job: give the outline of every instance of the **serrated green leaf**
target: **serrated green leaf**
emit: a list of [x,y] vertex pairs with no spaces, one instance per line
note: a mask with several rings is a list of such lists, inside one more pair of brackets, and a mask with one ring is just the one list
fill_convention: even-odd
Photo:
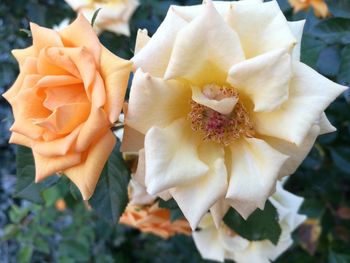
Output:
[[255,241],[269,239],[273,244],[277,244],[281,233],[281,228],[278,221],[278,215],[275,207],[268,201],[267,201],[265,205],[265,209],[263,211],[258,209],[251,214],[247,220],[240,216],[238,212],[231,208],[225,216],[224,221],[227,226],[235,232],[244,238]]
[[42,197],[41,192],[45,189],[49,187],[58,182],[59,178],[58,176],[52,176],[43,181],[39,183],[35,183],[35,167],[33,155],[31,149],[23,146],[18,146],[17,149],[16,161],[17,165],[17,179],[14,196],[26,199],[35,203],[43,204],[44,200]]
[[70,257],[76,260],[77,261],[85,261],[85,262],[89,260],[90,256],[89,244],[87,243],[82,243],[77,240],[71,239],[67,239],[69,240],[64,240],[60,242],[59,249],[59,253],[61,256],[65,256]]
[[101,215],[108,220],[113,221],[114,223],[118,222],[119,218],[125,209],[128,202],[128,185],[130,178],[130,173],[125,163],[119,150],[120,146],[119,142],[116,147],[115,147],[102,172],[94,193],[89,202],[92,207]]
[[42,238],[37,236],[37,237],[34,238],[34,245],[36,249],[36,250],[40,251],[40,252],[48,255],[49,253],[50,255],[50,247],[47,241],[46,241]]

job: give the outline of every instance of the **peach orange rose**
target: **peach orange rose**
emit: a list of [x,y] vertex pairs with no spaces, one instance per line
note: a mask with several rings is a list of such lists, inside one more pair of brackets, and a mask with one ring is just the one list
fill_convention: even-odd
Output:
[[139,229],[142,232],[151,233],[166,239],[176,234],[181,234],[190,235],[191,231],[190,227],[188,223],[185,219],[178,219],[172,222],[170,219],[170,212],[168,209],[160,208],[156,202],[155,204],[146,206],[128,205],[124,213],[120,219],[120,223]]
[[316,16],[324,18],[328,16],[329,16],[329,11],[327,5],[324,0],[289,0],[290,5],[293,7],[294,11],[294,12],[305,11],[312,7]]
[[72,24],[59,32],[30,23],[33,40],[32,46],[22,50],[14,50],[13,53],[19,63],[20,73],[12,87],[3,95],[12,106],[15,121],[11,128],[12,134],[9,142],[26,146],[32,148],[36,167],[36,181],[39,181],[57,172],[61,172],[68,176],[77,186],[80,190],[84,199],[90,198],[94,190],[104,165],[115,144],[115,138],[109,127],[117,120],[121,110],[127,85],[131,63],[114,55],[101,45],[90,24],[83,16],[79,16]]

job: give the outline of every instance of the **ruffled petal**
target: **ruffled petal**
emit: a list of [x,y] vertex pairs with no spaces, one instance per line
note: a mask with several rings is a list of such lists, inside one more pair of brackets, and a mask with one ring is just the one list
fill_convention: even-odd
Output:
[[293,62],[293,71],[294,75],[291,81],[289,94],[289,98],[278,110],[271,112],[255,112],[251,115],[255,130],[261,134],[286,140],[297,145],[301,145],[305,137],[308,133],[312,126],[319,118],[325,109],[337,96],[347,89],[347,87],[334,83],[321,75],[309,67],[302,63],[297,62]]
[[203,143],[198,149],[200,159],[209,166],[209,171],[203,176],[185,184],[170,189],[170,192],[186,218],[189,222],[192,229],[195,230],[200,220],[203,216],[217,200],[225,196],[227,189],[227,172],[225,164],[225,159],[223,147],[213,143]]
[[269,51],[283,48],[291,50],[297,41],[289,27],[287,21],[276,0],[257,5],[255,4],[237,5],[231,9],[230,18],[228,22],[238,34],[246,57],[251,58]]
[[230,147],[232,159],[232,168],[230,172],[229,186],[226,198],[230,199],[229,201],[232,207],[236,209],[245,219],[257,208],[263,209],[266,200],[274,191],[279,172],[282,166],[288,157],[285,155],[275,150],[264,141],[256,138],[245,138],[235,143]]
[[59,34],[54,30],[47,28],[41,27],[34,23],[30,23],[30,27],[32,35],[33,42],[33,46],[35,53],[35,55],[38,55],[41,50],[47,47],[63,47],[63,43],[61,39]]
[[77,153],[67,154],[63,156],[51,157],[44,156],[37,153],[33,151],[33,154],[35,162],[35,167],[36,173],[35,178],[35,182],[39,182],[44,179],[58,172],[62,172],[64,170],[68,168],[76,165],[80,163],[81,161],[81,154]]
[[90,24],[83,15],[79,14],[75,21],[65,28],[59,32],[58,32],[63,42],[65,47],[85,47],[89,53],[93,54],[96,65],[99,65],[101,49],[101,45],[97,36]]
[[300,60],[301,44],[303,32],[304,27],[306,20],[301,20],[299,21],[295,21],[289,22],[288,20],[288,24],[291,30],[297,41],[297,43],[294,48],[292,54],[293,59],[298,61]]
[[148,193],[152,194],[156,194],[168,189],[196,180],[205,175],[209,169],[205,163],[199,159],[197,148],[200,142],[198,138],[194,137],[189,125],[185,119],[180,119],[173,122],[172,124],[165,128],[152,127],[147,133],[145,139],[145,149],[146,171],[145,181]]
[[306,157],[312,148],[314,144],[316,139],[320,132],[320,129],[318,125],[314,125],[310,130],[308,134],[300,145],[300,146],[297,145],[284,140],[279,139],[270,137],[264,137],[262,138],[274,148],[285,155],[289,156],[289,158],[283,165],[280,171],[279,176],[280,179],[286,176],[293,174],[303,161]]
[[166,81],[159,78],[152,77],[147,73],[143,73],[142,70],[138,70],[134,76],[130,94],[128,110],[126,117],[125,123],[129,126],[144,134],[145,134],[150,127],[153,126],[165,127],[178,118],[185,117],[190,110],[190,106],[191,90],[186,86],[180,82],[172,80],[173,81]]
[[151,38],[148,35],[148,33],[147,29],[138,29],[137,34],[135,48],[134,52],[135,52],[136,55],[142,48],[144,48]]
[[225,215],[228,211],[230,207],[230,205],[228,201],[224,198],[221,199],[220,199],[210,208],[210,212],[212,216],[214,224],[215,224],[216,228],[220,228],[222,221]]
[[226,23],[216,10],[212,3],[209,2],[203,5],[203,12],[186,26],[178,32],[166,72],[164,76],[165,79],[183,78],[190,81],[196,85],[201,85],[209,83],[224,83],[226,79],[226,75],[230,67],[236,63],[245,59],[238,35]]
[[279,107],[284,102],[288,99],[289,80],[290,82],[292,71],[291,58],[286,49],[272,51],[256,57],[246,60],[231,67],[229,73],[228,80],[239,92],[244,94],[250,98],[254,104],[254,111],[260,112],[261,111],[272,111]]
[[128,82],[129,77],[131,70],[131,62],[120,58],[116,56],[108,50],[106,48],[102,48],[101,59],[101,66],[100,71],[104,82],[106,93],[106,100],[105,109],[108,114],[109,120],[112,124],[117,121],[120,113],[123,106],[124,98]]
[[163,77],[165,71],[168,64],[174,42],[178,32],[188,23],[177,15],[171,7],[169,10],[164,20],[155,33],[145,46],[145,47],[140,50],[132,59],[136,68],[142,68],[144,71],[149,73],[153,76],[159,77]]
[[77,186],[80,191],[82,195],[84,200],[88,200],[92,195],[94,191],[99,178],[104,166],[108,159],[115,145],[116,140],[112,132],[108,130],[108,132],[92,144],[87,153],[86,160],[78,165],[70,168],[63,171],[72,182]]

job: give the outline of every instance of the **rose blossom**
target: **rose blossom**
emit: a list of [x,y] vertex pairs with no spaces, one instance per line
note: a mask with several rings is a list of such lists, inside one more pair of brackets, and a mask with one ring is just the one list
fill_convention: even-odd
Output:
[[222,222],[219,228],[216,228],[214,222],[208,213],[199,224],[200,231],[193,232],[193,237],[196,245],[203,258],[222,262],[226,259],[231,259],[238,263],[269,263],[274,260],[290,247],[293,243],[291,233],[307,218],[303,215],[299,215],[298,211],[304,199],[295,195],[283,189],[281,184],[278,184],[276,193],[269,199],[277,211],[282,232],[277,244],[275,246],[270,240],[250,241],[245,239],[237,234]]
[[312,7],[316,16],[324,18],[330,15],[326,2],[323,0],[288,0],[288,1],[293,8],[294,10],[294,12],[305,11]]
[[[323,110],[347,88],[334,83],[299,61],[301,39],[304,21],[287,22],[276,1],[263,3],[259,0],[237,2],[209,1],[202,5],[185,7],[171,6],[165,19],[151,39],[146,30],[140,31],[133,60],[136,71],[133,80],[125,123],[132,131],[145,135],[145,184],[149,193],[153,195],[168,193],[173,197],[194,229],[204,214],[210,209],[218,225],[230,205],[246,218],[258,207],[263,209],[266,199],[275,192],[276,180],[294,172],[308,153],[318,135],[336,130],[327,120]],[[133,137],[125,134],[123,144],[128,146]],[[137,151],[124,147],[124,151]]]
[[118,34],[122,34],[128,36],[130,35],[130,31],[128,23],[130,18],[138,6],[140,1],[136,0],[65,0],[74,10],[82,14],[90,21],[94,15],[95,11],[101,8],[95,21],[94,27],[98,33],[104,30],[110,31]]
[[35,158],[36,174],[35,180],[39,181],[57,172],[64,173],[75,183],[80,190],[84,199],[88,199],[93,193],[103,167],[115,144],[115,138],[110,128],[118,118],[123,103],[131,66],[131,62],[122,59],[114,55],[104,47],[100,43],[90,24],[83,16],[79,16],[72,24],[59,32],[31,23],[33,45],[25,49],[12,51],[20,66],[20,74],[11,88],[3,95],[12,106],[15,121],[11,128],[12,134],[9,142],[31,147]]

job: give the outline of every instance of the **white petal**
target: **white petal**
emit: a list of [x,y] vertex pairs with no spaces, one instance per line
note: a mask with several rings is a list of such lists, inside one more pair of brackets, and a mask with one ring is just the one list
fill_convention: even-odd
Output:
[[167,70],[164,77],[167,79],[178,78],[184,78],[198,85],[212,83],[225,82],[227,71],[232,65],[243,60],[244,56],[238,36],[225,22],[215,9],[211,2],[204,5],[203,12],[186,26],[178,32],[173,49]]
[[257,5],[255,4],[237,5],[231,9],[231,13],[229,23],[238,34],[240,38],[246,57],[250,58],[264,53],[270,51],[282,48],[285,48],[289,50],[296,44],[296,40],[288,25],[287,21],[279,7],[278,3],[276,1],[272,1]]
[[265,135],[280,138],[299,145],[302,143],[311,128],[331,102],[347,88],[331,81],[321,75],[303,63],[293,62],[293,71],[294,75],[291,81],[289,95],[289,99],[277,110],[273,112],[253,112],[252,117],[255,130],[259,133]]
[[284,164],[281,169],[279,176],[279,179],[289,175],[293,174],[303,161],[306,157],[312,148],[314,144],[316,139],[320,132],[320,129],[318,125],[314,125],[310,130],[308,134],[305,138],[303,142],[299,146],[293,143],[275,138],[269,137],[263,137],[266,142],[267,142],[274,148],[280,152],[290,157]]
[[231,67],[229,73],[228,80],[238,91],[243,93],[249,97],[254,103],[254,111],[273,111],[288,99],[289,82],[291,77],[292,71],[291,58],[286,49],[280,49],[246,60]]
[[144,205],[153,204],[156,198],[157,197],[148,194],[145,187],[136,181],[131,179],[129,184],[131,189],[130,199],[129,203],[133,205]]
[[227,193],[226,198],[230,199],[230,203],[245,219],[258,207],[263,209],[266,199],[271,195],[274,190],[280,169],[288,157],[277,151],[262,140],[254,138],[245,138],[235,143],[230,147],[232,159],[232,167],[230,175],[228,192]]
[[327,117],[325,113],[322,113],[320,118],[317,124],[320,126],[320,135],[327,134],[333,132],[337,130],[330,122]]
[[159,77],[163,77],[165,71],[168,64],[174,42],[176,37],[179,30],[185,26],[188,23],[174,12],[173,8],[169,8],[169,10],[164,20],[157,30],[156,32],[148,42],[146,46],[135,55],[132,60],[136,68],[140,67],[144,71],[149,73],[154,76]]
[[192,229],[194,230],[203,216],[217,200],[222,198],[225,196],[227,189],[227,172],[225,162],[224,150],[221,146],[214,143],[207,142],[201,145],[198,150],[200,159],[209,166],[209,171],[203,176],[183,185],[172,188],[170,191],[184,215],[189,222]]
[[216,228],[219,228],[221,225],[223,217],[224,217],[228,210],[229,210],[230,206],[229,202],[226,201],[225,198],[223,198],[219,200],[210,208],[210,212],[212,216]]
[[150,127],[153,126],[165,127],[178,118],[185,117],[190,111],[190,107],[191,89],[178,81],[165,81],[162,79],[153,77],[139,69],[135,74],[134,77],[130,93],[128,110],[125,123],[129,126],[144,134],[145,134]]
[[215,228],[216,227],[210,227],[212,228],[207,228],[200,231],[193,232],[192,234],[195,244],[201,255],[204,259],[220,261],[220,262],[224,262],[225,255],[225,251],[224,248],[220,242],[220,238],[219,233]]
[[292,54],[293,59],[299,61],[300,59],[301,44],[303,31],[306,20],[302,20],[298,21],[291,21],[293,22],[288,21],[288,24],[291,30],[297,41],[297,43],[294,48]]
[[234,97],[224,98],[220,100],[210,99],[206,96],[203,93],[198,87],[194,86],[192,86],[192,100],[200,104],[210,108],[222,114],[230,114],[238,101],[238,98]]
[[136,54],[148,43],[151,38],[148,36],[148,32],[147,29],[139,29],[137,33],[135,48],[135,54]]
[[146,171],[145,181],[148,193],[152,194],[156,194],[168,189],[196,180],[205,175],[208,171],[208,166],[200,160],[197,151],[197,147],[200,141],[200,138],[194,138],[188,122],[184,119],[180,119],[175,121],[167,127],[162,129],[157,127],[152,127],[147,133],[145,139],[145,149]]
[[269,199],[272,204],[277,210],[279,216],[279,220],[280,224],[286,224],[289,228],[290,233],[293,231],[307,218],[303,215],[299,215],[298,212],[304,200],[304,198],[295,195],[283,189],[282,184],[279,182],[276,187],[276,191],[274,195],[269,198]]

